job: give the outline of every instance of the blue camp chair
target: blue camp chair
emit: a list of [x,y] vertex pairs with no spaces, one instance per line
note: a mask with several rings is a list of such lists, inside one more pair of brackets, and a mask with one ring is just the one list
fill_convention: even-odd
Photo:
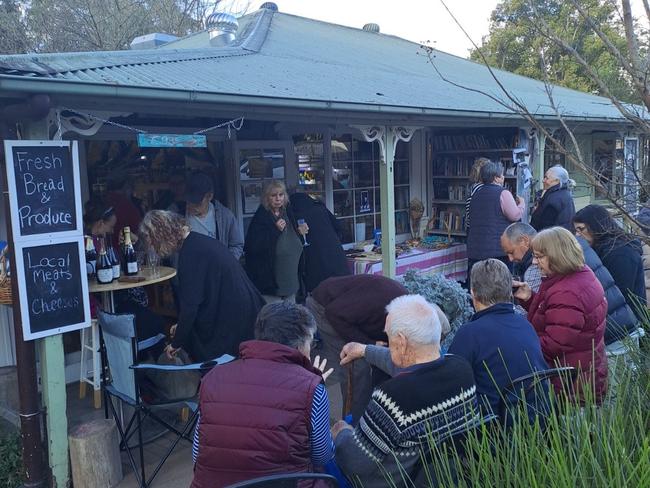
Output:
[[339,485],[335,477],[327,474],[313,473],[293,473],[289,474],[281,474],[271,475],[240,482],[230,485],[224,488],[296,488],[299,486],[310,486],[303,483],[306,481],[315,481],[320,480],[326,482],[330,488],[339,488]]
[[[196,423],[198,412],[198,391],[194,391],[191,397],[153,401],[142,395],[143,371],[164,371],[170,374],[189,371],[206,371],[217,365],[230,361],[234,357],[225,355],[213,361],[180,366],[172,365],[138,364],[137,358],[139,352],[160,342],[165,336],[161,334],[144,341],[137,341],[135,326],[135,316],[131,314],[111,314],[99,311],[98,320],[103,346],[103,357],[105,369],[103,385],[107,419],[109,408],[116,423],[120,439],[120,448],[126,452],[140,487],[144,488],[149,487],[164,463],[171,454],[181,439],[192,442],[191,433]],[[177,435],[148,479],[145,472],[144,453],[143,445],[147,442],[143,439],[142,424],[147,417],[151,419],[166,429],[163,433],[172,432]],[[180,408],[187,407],[191,413],[180,428],[172,425],[158,414],[163,409]],[[120,405],[120,413],[124,403],[134,410],[127,422],[118,412],[114,400]],[[132,450],[138,448],[140,468],[138,469]],[[137,436],[137,444],[130,443],[133,436]]]

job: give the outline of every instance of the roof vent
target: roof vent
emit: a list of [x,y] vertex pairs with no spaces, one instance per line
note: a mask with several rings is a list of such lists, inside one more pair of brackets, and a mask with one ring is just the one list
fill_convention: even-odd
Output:
[[230,44],[235,40],[238,27],[238,21],[233,15],[224,12],[212,13],[207,19],[206,24],[209,33],[210,45],[214,47],[226,46]]
[[265,2],[260,6],[260,10],[261,9],[269,10],[274,12],[278,12],[278,7],[276,3],[272,2]]
[[379,33],[380,31],[380,27],[378,24],[374,23],[368,23],[363,26],[363,30],[369,32],[375,33]]
[[143,49],[152,49],[175,40],[179,38],[175,36],[163,33],[151,33],[145,35],[139,36],[133,39],[133,40],[130,44],[130,49],[134,50]]

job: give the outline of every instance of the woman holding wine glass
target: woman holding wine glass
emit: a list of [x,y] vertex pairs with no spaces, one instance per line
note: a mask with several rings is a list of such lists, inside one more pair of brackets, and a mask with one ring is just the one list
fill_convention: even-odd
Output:
[[309,230],[307,223],[298,224],[288,203],[288,198],[284,182],[273,180],[265,187],[262,196],[262,201],[251,222],[245,240],[244,249],[247,274],[268,303],[285,300],[295,303],[295,296],[301,286],[299,270],[302,264],[304,239]]

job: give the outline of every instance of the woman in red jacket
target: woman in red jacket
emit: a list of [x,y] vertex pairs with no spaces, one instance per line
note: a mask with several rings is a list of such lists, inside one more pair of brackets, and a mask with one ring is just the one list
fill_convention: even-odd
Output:
[[[515,296],[528,311],[528,319],[533,325],[540,339],[542,350],[549,366],[572,366],[579,370],[578,382],[573,387],[579,399],[584,400],[584,390],[590,389],[596,402],[601,403],[607,390],[607,362],[605,353],[604,336],[607,307],[603,289],[593,272],[585,265],[583,251],[574,236],[565,228],[553,227],[539,232],[532,241],[533,261],[540,269],[543,277],[539,291],[535,294],[525,282],[512,282],[517,289]],[[557,391],[562,388],[558,381],[555,385]]]

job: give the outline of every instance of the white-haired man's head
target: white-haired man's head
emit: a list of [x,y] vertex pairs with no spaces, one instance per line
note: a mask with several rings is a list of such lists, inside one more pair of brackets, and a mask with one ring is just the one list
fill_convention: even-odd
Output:
[[430,304],[420,295],[404,295],[392,300],[386,308],[387,314],[385,330],[388,337],[392,360],[398,367],[406,367],[419,363],[431,361],[439,357],[441,330],[441,323],[435,307]]

